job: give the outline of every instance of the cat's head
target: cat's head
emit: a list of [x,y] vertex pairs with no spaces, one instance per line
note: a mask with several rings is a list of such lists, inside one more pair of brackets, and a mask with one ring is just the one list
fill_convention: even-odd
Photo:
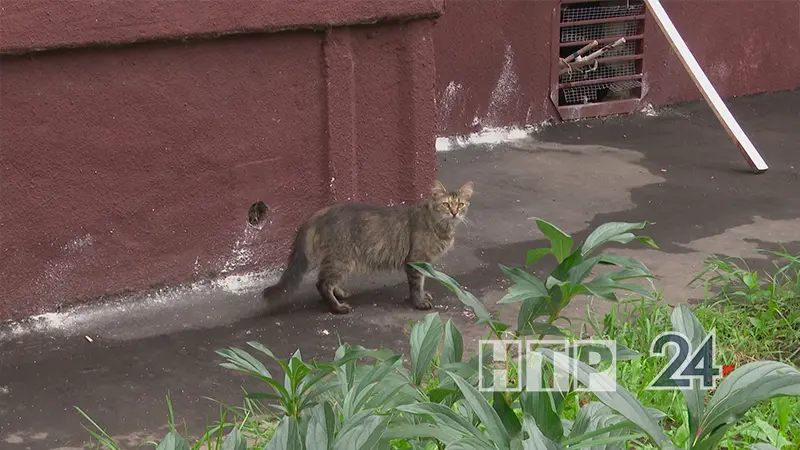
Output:
[[447,190],[441,182],[436,181],[431,192],[431,205],[435,213],[441,215],[441,218],[454,222],[463,221],[467,212],[473,192],[473,181],[468,181],[457,191],[452,192]]

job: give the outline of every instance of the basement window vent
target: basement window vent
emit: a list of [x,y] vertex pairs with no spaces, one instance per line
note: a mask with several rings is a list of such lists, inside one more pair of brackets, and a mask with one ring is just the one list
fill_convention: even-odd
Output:
[[633,112],[644,95],[642,63],[643,59],[644,29],[646,8],[643,0],[619,0],[591,1],[561,0],[554,22],[554,58],[551,79],[551,99],[564,120],[628,113]]

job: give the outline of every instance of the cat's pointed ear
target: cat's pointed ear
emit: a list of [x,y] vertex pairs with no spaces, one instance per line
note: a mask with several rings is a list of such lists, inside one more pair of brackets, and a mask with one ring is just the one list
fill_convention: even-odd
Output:
[[440,181],[436,180],[431,190],[431,193],[434,198],[439,198],[447,195],[448,191],[445,187]]
[[470,200],[473,193],[473,183],[472,181],[468,181],[459,189],[458,193],[459,197],[460,197],[466,200]]

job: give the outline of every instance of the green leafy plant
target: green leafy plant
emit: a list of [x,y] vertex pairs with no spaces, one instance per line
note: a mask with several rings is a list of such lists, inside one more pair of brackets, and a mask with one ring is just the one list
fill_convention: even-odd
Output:
[[[749,269],[742,259],[713,256],[705,260],[705,269],[689,283],[702,281],[706,294],[705,308],[698,311],[701,316],[707,311],[718,319],[716,326],[736,333],[740,347],[737,351],[737,363],[749,358],[765,357],[800,363],[800,312],[800,258],[784,248],[780,251],[761,250],[761,252],[776,258],[773,271],[760,273]],[[715,314],[717,310],[724,314]]]
[[[221,350],[222,366],[262,381],[265,392],[245,393],[246,413],[238,426],[222,420],[205,434],[216,437],[215,441],[205,438],[207,448],[321,450],[370,449],[529,450],[658,448],[678,449],[664,422],[667,415],[657,408],[648,407],[630,391],[590,365],[579,352],[574,358],[556,356],[552,349],[533,346],[525,358],[542,357],[542,379],[528,380],[524,365],[517,365],[508,353],[501,363],[515,392],[500,391],[478,373],[498,364],[485,349],[467,358],[462,335],[452,321],[443,322],[437,312],[410,326],[408,365],[400,353],[341,344],[329,363],[306,362],[298,351],[285,361],[257,342],[248,342],[251,352],[236,348]],[[549,336],[575,337],[571,329],[557,323],[562,320],[571,323],[562,313],[576,297],[587,295],[622,305],[621,292],[634,293],[643,304],[657,301],[650,271],[639,260],[600,252],[605,245],[638,242],[657,249],[652,239],[634,234],[649,223],[610,223],[599,226],[577,247],[573,238],[548,222],[536,218],[537,227],[548,239],[550,247],[528,251],[525,267],[500,267],[512,283],[501,305],[520,304],[516,325],[503,323],[457,281],[427,264],[411,264],[418,271],[441,282],[475,313],[477,322],[486,325],[490,337],[520,339]],[[687,419],[685,438],[679,442],[687,450],[718,448],[728,432],[740,422],[751,408],[771,398],[778,404],[783,397],[800,395],[800,371],[778,361],[758,361],[740,367],[723,379],[712,395],[696,386],[674,393],[682,398]],[[670,315],[671,328],[684,334],[697,346],[707,333],[689,307],[677,306]],[[775,427],[755,421],[757,429],[741,430],[759,442],[752,447],[759,450],[785,445]],[[572,385],[565,390],[542,390],[556,371],[570,370],[581,385],[594,387],[587,392],[577,392]],[[275,434],[265,443],[251,441],[245,424],[256,420],[273,425]],[[549,254],[556,260],[557,267],[540,279],[526,269]],[[189,443],[172,427],[158,449],[189,449]],[[607,315],[603,325],[589,317],[592,328],[606,336],[620,331]],[[103,430],[81,411],[95,428],[87,428],[106,448],[118,448]],[[616,361],[633,361],[642,355],[619,345]],[[781,413],[781,423],[789,421],[786,411]],[[279,367],[281,373],[268,369],[267,365]],[[258,418],[248,412],[260,411]],[[224,436],[223,428],[232,430]]]
[[[658,248],[650,237],[638,236],[632,232],[645,228],[649,223],[623,223],[615,222],[604,224],[595,229],[580,246],[574,248],[574,239],[555,226],[541,219],[535,219],[537,226],[550,242],[550,247],[528,250],[525,267],[529,266],[547,255],[552,255],[559,265],[542,281],[523,268],[499,266],[512,283],[508,290],[508,294],[500,300],[501,304],[521,303],[514,336],[518,338],[526,336],[570,335],[569,329],[555,323],[560,319],[570,322],[570,318],[562,316],[562,311],[579,295],[592,295],[614,302],[620,301],[616,293],[622,291],[632,292],[648,298],[652,297],[652,290],[634,281],[643,279],[650,283],[653,276],[644,264],[633,258],[599,252],[602,247],[611,243],[628,243],[635,240],[653,248]],[[489,324],[494,335],[499,338],[511,326],[496,321],[481,303],[470,294],[458,287],[458,283],[447,275],[435,270],[427,263],[410,264],[425,275],[437,280],[453,291],[464,304],[474,310],[479,321]],[[591,276],[597,266],[612,266],[618,269]]]
[[[248,443],[242,430],[244,421],[238,425],[227,421],[226,410],[221,411],[219,422],[215,425],[207,428],[205,433],[195,443],[190,445],[188,440],[177,430],[172,402],[167,395],[168,419],[169,431],[161,441],[147,443],[160,450],[247,450]],[[89,422],[90,426],[82,425],[95,442],[90,441],[90,446],[112,450],[121,450],[125,448],[109,435],[100,425],[81,409],[75,407],[82,417]],[[229,432],[225,433],[227,428],[231,428]]]
[[[693,379],[692,388],[681,390],[687,405],[691,440],[687,449],[699,449],[703,450],[716,448],[728,430],[738,422],[750,408],[770,398],[780,396],[800,396],[800,371],[784,363],[773,361],[758,361],[743,365],[732,372],[720,382],[711,398],[706,402],[706,394]],[[674,329],[689,337],[694,349],[706,336],[706,332],[694,314],[684,305],[678,305],[673,312],[672,321]]]

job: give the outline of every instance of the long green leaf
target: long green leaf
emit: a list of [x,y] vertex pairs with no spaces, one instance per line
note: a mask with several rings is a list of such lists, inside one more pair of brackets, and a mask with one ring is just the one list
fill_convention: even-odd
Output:
[[558,442],[563,436],[563,425],[561,419],[556,411],[551,392],[547,391],[535,391],[531,392],[523,392],[520,397],[520,403],[525,414],[532,416],[540,427],[542,434],[554,441]]
[[442,337],[442,331],[443,325],[438,313],[432,313],[425,316],[424,320],[415,324],[412,328],[410,339],[410,347],[412,363],[412,371],[413,381],[415,385],[420,385],[423,378],[428,372]]
[[576,285],[582,283],[586,277],[590,275],[595,266],[603,260],[605,255],[599,255],[584,260],[580,263],[574,266],[568,270],[568,277],[567,281],[571,284]]
[[616,295],[616,291],[626,291],[638,294],[642,297],[648,299],[654,299],[653,291],[639,284],[621,282],[613,278],[618,273],[602,273],[583,285],[585,288],[594,295],[613,302],[619,301]]
[[263,376],[268,377],[273,377],[270,373],[262,363],[254,357],[247,352],[241,349],[235,348],[230,348],[229,351],[236,354],[240,358],[248,363],[250,368],[257,373]]
[[593,295],[606,300],[614,302],[618,302],[619,300],[616,295],[617,287],[615,282],[606,274],[601,274],[584,284],[585,289]]
[[632,231],[643,229],[651,223],[647,222],[634,223],[610,222],[601,225],[594,230],[587,238],[584,242],[581,248],[582,255],[586,257],[595,252],[606,243],[624,241],[625,239],[619,237],[628,234]]
[[519,403],[524,414],[529,416],[534,420],[542,434],[554,442],[560,442],[564,435],[563,424],[560,417],[559,405],[555,401],[554,394],[563,397],[561,393],[554,392],[550,390],[544,390],[545,380],[549,378],[552,374],[551,366],[547,365],[542,365],[542,378],[535,380],[531,380],[535,383],[538,382],[538,386],[528,386],[526,377],[522,377],[524,385],[524,389],[519,398]]
[[360,381],[356,389],[358,391],[362,391],[370,384],[382,380],[402,364],[401,359],[402,355],[396,355],[383,361],[373,367],[368,374],[365,375]]
[[305,450],[329,450],[333,442],[335,427],[335,416],[331,405],[326,401],[315,406],[311,411],[311,415],[308,425],[305,440],[306,447]]
[[800,371],[786,364],[773,361],[759,361],[744,365],[735,370],[722,380],[714,394],[707,404],[705,413],[700,423],[698,433],[694,440],[694,450],[707,450],[715,447],[722,438],[727,430],[744,417],[745,413],[751,408],[761,402],[776,396],[800,396]]
[[397,410],[406,413],[420,416],[434,423],[436,426],[449,429],[462,436],[482,441],[484,445],[490,445],[489,440],[483,437],[481,432],[476,427],[472,425],[468,419],[460,415],[451,409],[441,404],[428,402],[404,405],[397,408]]
[[318,365],[307,374],[300,383],[298,390],[300,394],[306,394],[322,382],[324,384],[323,379],[335,370],[336,367],[332,365]]
[[526,330],[531,330],[533,329],[532,325],[536,319],[545,315],[549,315],[551,311],[551,306],[548,298],[539,297],[537,298],[529,298],[524,301],[518,314],[517,333],[521,335],[526,333]]
[[361,405],[363,409],[372,409],[381,413],[385,413],[398,406],[424,400],[421,394],[404,380],[401,383],[384,380],[379,383],[382,388],[380,392],[372,395],[368,402]]
[[569,448],[591,446],[595,450],[624,450],[621,436],[629,435],[629,430],[637,428],[635,424],[615,413],[607,406],[599,402],[591,402],[581,408],[570,433],[570,437],[562,443]]
[[630,433],[586,440],[581,442],[578,444],[568,447],[570,449],[575,449],[591,447],[597,449],[609,450],[613,449],[618,450],[623,450],[627,447],[622,444],[647,436],[643,433]]
[[299,425],[296,419],[292,416],[283,416],[283,418],[276,429],[272,438],[263,450],[303,450],[303,447],[299,430]]
[[493,398],[492,407],[495,411],[503,424],[509,436],[513,438],[515,436],[521,431],[521,423],[513,410],[509,405],[505,397],[502,392],[496,391],[493,394]]
[[749,450],[780,450],[768,443],[756,443],[748,446]]
[[159,444],[156,450],[189,450],[189,442],[176,431],[172,429]]
[[604,374],[600,373],[590,366],[580,361],[567,357],[565,362],[562,357],[557,358],[552,350],[545,348],[536,349],[552,364],[560,371],[568,373],[572,372],[570,365],[574,364],[575,368],[574,375],[584,386],[591,386],[591,383],[600,384],[599,388],[591,390],[602,403],[615,410],[621,415],[635,424],[650,436],[654,443],[664,450],[674,450],[675,446],[665,434],[658,423],[652,418],[647,409],[631,393]]
[[358,413],[362,411],[362,405],[370,399],[379,386],[379,382],[375,382],[360,390],[356,385],[348,391],[342,403],[342,414],[344,422],[349,420]]
[[[550,278],[563,282],[567,282],[569,276],[569,271],[583,262],[584,258],[580,248],[574,250],[571,254],[562,261],[556,267],[550,274]],[[546,287],[551,288],[550,279]]]
[[642,277],[653,277],[652,273],[648,267],[641,261],[635,258],[606,253],[600,255],[599,265],[613,265],[621,268],[628,269],[637,273],[641,274]]
[[221,450],[247,450],[247,442],[245,438],[238,429],[234,427],[229,434],[225,437],[223,441]]
[[621,430],[626,430],[636,428],[635,425],[628,421],[623,419],[623,421],[607,426],[601,428],[597,428],[592,431],[587,432],[578,436],[571,437],[563,442],[563,446],[571,447],[591,440],[598,436],[607,435],[614,431]]
[[574,239],[554,225],[541,219],[535,218],[536,223],[540,231],[547,237],[551,244],[551,251],[560,264],[571,253],[574,242]]
[[466,306],[472,309],[478,319],[478,323],[487,323],[492,321],[492,317],[481,301],[476,298],[470,293],[463,289],[458,282],[444,273],[434,270],[432,266],[428,263],[410,263],[409,265],[417,270],[424,275],[438,281],[454,293],[461,302]]
[[486,443],[475,439],[469,438],[463,438],[465,439],[460,439],[451,443],[445,447],[445,450],[494,450],[498,448],[492,443]]
[[501,420],[493,408],[480,393],[477,389],[468,383],[463,378],[452,372],[446,372],[454,381],[460,390],[466,402],[479,418],[486,428],[491,440],[502,450],[508,450],[510,445],[510,437]]
[[499,267],[514,284],[509,289],[509,293],[499,303],[510,303],[523,300],[527,298],[538,297],[546,297],[548,292],[543,283],[537,278],[521,269],[508,267],[500,264]]
[[[692,312],[688,306],[679,303],[672,312],[671,319],[672,325],[674,330],[685,335],[691,344],[691,351],[698,349],[705,338],[707,334],[702,325]],[[687,405],[689,422],[690,436],[696,436],[698,431],[705,407],[705,390],[701,389],[700,385],[696,379],[691,379],[691,388],[680,389]],[[674,357],[676,351],[674,346],[667,346],[667,350],[670,360]]]
[[463,337],[457,328],[449,318],[445,325],[444,343],[440,360],[441,365],[460,362],[462,361],[463,353]]
[[337,437],[332,450],[371,450],[380,441],[387,428],[388,422],[388,416],[381,416],[373,414],[368,414],[362,415],[353,416],[353,423],[345,426]]
[[525,267],[528,267],[533,264],[539,261],[543,257],[549,254],[552,254],[552,250],[548,248],[541,248],[537,249],[527,250],[526,258]]
[[544,436],[538,427],[534,418],[527,414],[523,416],[522,428],[527,437],[523,439],[522,444],[523,450],[557,450],[562,449],[560,445]]
[[435,439],[447,445],[448,444],[457,441],[463,437],[460,434],[449,428],[434,426],[434,425],[422,423],[423,424],[406,424],[390,427],[383,436],[383,440],[396,439],[410,440],[411,439],[426,438]]

